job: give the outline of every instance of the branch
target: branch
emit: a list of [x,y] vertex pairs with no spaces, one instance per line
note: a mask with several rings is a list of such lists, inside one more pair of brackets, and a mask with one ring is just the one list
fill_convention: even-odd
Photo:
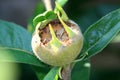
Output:
[[47,11],[49,10],[53,10],[55,6],[55,0],[43,0],[45,6]]

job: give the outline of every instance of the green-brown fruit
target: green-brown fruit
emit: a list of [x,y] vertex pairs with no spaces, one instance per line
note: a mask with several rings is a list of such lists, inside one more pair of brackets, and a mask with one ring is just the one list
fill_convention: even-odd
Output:
[[32,47],[33,51],[38,58],[45,63],[46,63],[53,66],[64,66],[68,64],[69,64],[74,61],[74,60],[79,54],[82,48],[83,44],[83,37],[80,29],[78,25],[74,22],[68,19],[67,15],[62,8],[58,3],[56,3],[56,7],[54,11],[48,11],[35,17],[33,21],[34,22],[36,27],[35,32],[32,39]]
[[40,27],[40,23],[38,23],[34,34],[32,40],[32,47],[33,51],[38,58],[45,63],[46,63],[53,66],[63,66],[69,64],[74,61],[74,60],[79,54],[82,48],[83,44],[83,37],[80,29],[78,25],[74,22],[70,20],[66,21],[63,21],[58,15],[58,19],[52,21],[48,23],[45,27],[41,29]]

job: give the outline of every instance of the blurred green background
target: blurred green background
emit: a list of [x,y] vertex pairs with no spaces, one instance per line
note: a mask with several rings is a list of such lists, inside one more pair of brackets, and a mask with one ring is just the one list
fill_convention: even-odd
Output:
[[[65,10],[70,19],[71,19],[78,23],[82,30],[83,33],[91,24],[92,24],[105,15],[111,11],[120,8],[120,0],[68,0],[67,4],[64,7]],[[90,59],[91,65],[90,80],[120,80],[120,42],[111,42],[104,50],[95,56]],[[41,3],[39,3],[42,0],[0,0],[0,19],[1,19],[13,22],[23,26],[26,28],[27,28],[28,24],[31,20],[30,20],[34,13],[36,5],[39,4],[37,3],[41,4],[38,6],[40,7],[39,11],[42,12],[44,11],[44,5]],[[19,78],[18,80],[37,80],[36,76],[32,69],[29,65],[23,64],[18,64],[20,69]],[[79,74],[78,75],[79,77]]]

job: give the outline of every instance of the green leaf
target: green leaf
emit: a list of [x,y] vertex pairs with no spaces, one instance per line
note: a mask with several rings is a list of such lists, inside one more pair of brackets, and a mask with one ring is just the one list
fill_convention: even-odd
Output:
[[67,2],[69,0],[56,0],[58,4],[59,2],[60,6],[64,6]]
[[[92,25],[85,31],[84,36],[84,46],[81,54],[83,54],[87,52],[88,52],[88,58],[96,54],[102,50],[108,45],[106,44],[109,44],[112,39],[117,35],[120,30],[120,9],[119,9],[117,10],[116,10],[108,14]],[[80,56],[79,57],[80,59]]]
[[44,21],[45,19],[45,15],[41,14],[40,14],[34,18],[33,21],[33,25],[35,26],[40,22]]
[[13,23],[8,22],[1,20],[0,21],[0,47],[5,47],[16,48],[24,50],[31,51],[32,50],[31,47],[31,38],[32,38],[30,33],[25,30],[25,29],[18,25]]
[[32,66],[33,69],[36,74],[36,75],[38,79],[39,80],[43,80],[47,73],[49,72],[50,68],[51,67],[47,67],[43,68],[38,66]]
[[59,67],[54,67],[54,69],[53,67],[45,77],[43,80],[58,80],[59,75],[58,77],[59,69]]
[[[24,63],[33,65],[38,66],[44,67],[46,65],[44,64],[33,55],[31,47],[31,38],[32,38],[30,33],[25,30],[25,29],[20,26],[16,24],[0,20],[0,60],[6,62],[4,61],[9,62],[13,62]],[[7,55],[9,56],[4,57],[2,56]],[[10,55],[13,58],[9,58]]]
[[49,20],[52,20],[57,18],[57,15],[53,12],[55,11],[50,11],[46,13],[45,18]]
[[43,3],[43,1],[42,1],[38,2],[38,3],[35,8],[33,15],[29,20],[28,25],[27,27],[29,32],[33,33],[35,29],[36,26],[33,25],[33,21],[34,17],[38,15],[39,14],[43,13],[45,11],[45,7]]
[[89,80],[90,68],[90,64],[87,60],[85,61],[81,61],[75,64],[75,65],[72,71],[71,76],[72,80]]
[[46,65],[41,62],[39,61],[41,60],[39,60],[33,55],[28,52],[23,50],[16,49],[10,48],[12,49],[8,48],[4,48],[0,47],[0,61],[3,62],[9,62],[22,63],[28,64],[41,67],[46,67],[44,66]]
[[44,22],[42,24],[46,25],[47,23],[48,22],[57,18],[57,15],[53,12],[55,11],[45,11],[45,12],[36,16],[33,20],[34,27],[35,26],[40,22]]
[[115,43],[119,43],[120,41],[120,33],[110,42]]

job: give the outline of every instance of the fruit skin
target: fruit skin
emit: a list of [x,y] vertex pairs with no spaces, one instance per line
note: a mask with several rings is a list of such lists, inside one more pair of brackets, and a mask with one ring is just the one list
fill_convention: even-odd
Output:
[[47,45],[41,45],[42,41],[41,43],[41,38],[40,38],[38,33],[39,23],[37,26],[34,34],[32,40],[32,47],[33,51],[38,58],[45,63],[53,66],[63,66],[69,64],[74,61],[74,60],[79,54],[82,48],[83,44],[83,38],[80,28],[79,30],[79,26],[74,22],[70,20],[68,22],[73,24],[75,25],[75,29],[70,29],[75,33],[74,37],[70,38],[69,41],[70,43],[65,45],[62,43],[63,44],[59,47],[56,48],[58,49],[53,49],[53,48],[46,44]]

